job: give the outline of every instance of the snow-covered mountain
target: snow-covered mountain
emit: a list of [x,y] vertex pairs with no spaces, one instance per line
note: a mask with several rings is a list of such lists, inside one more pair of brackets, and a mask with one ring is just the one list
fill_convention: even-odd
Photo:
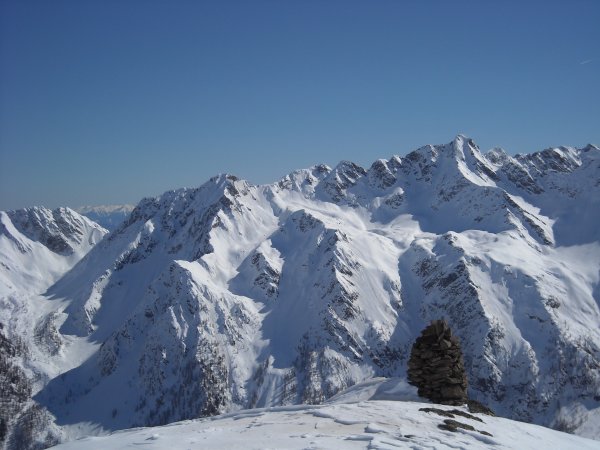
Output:
[[468,393],[504,416],[600,438],[600,163],[600,149],[591,145],[581,149],[561,147],[515,158],[498,149],[482,154],[472,140],[460,135],[450,144],[423,147],[405,156],[375,161],[368,170],[348,161],[331,168],[321,165],[294,172],[272,185],[255,186],[229,175],[216,176],[199,188],[178,190],[141,201],[126,219],[40,297],[46,307],[38,322],[49,322],[59,342],[52,364],[38,364],[34,370],[43,381],[35,399],[55,416],[63,438],[130,427],[155,425],[247,408],[322,402],[352,385],[376,376],[405,376],[411,344],[430,319],[445,318],[461,341],[470,384]]
[[354,387],[322,405],[300,405],[244,410],[210,418],[182,422],[161,427],[143,428],[113,434],[107,437],[90,437],[58,446],[62,450],[114,450],[141,447],[156,450],[169,450],[175,448],[209,448],[215,450],[260,450],[268,448],[295,449],[317,448],[322,449],[408,449],[423,448],[446,449],[466,448],[473,449],[507,449],[536,450],[543,447],[561,450],[600,448],[600,442],[579,437],[541,427],[478,413],[469,408],[441,406],[415,402],[416,393],[411,393],[406,384],[399,380],[374,379]]
[[60,432],[53,423],[53,418],[43,407],[32,401],[32,395],[45,385],[49,378],[80,362],[76,357],[66,362],[58,355],[66,338],[61,336],[54,325],[59,309],[49,298],[39,295],[68,271],[91,249],[100,241],[107,232],[104,228],[68,208],[47,209],[38,207],[0,213],[0,448],[34,448],[38,444],[45,447],[59,441]]
[[0,290],[0,295],[4,296],[13,293],[22,293],[41,292],[66,272],[100,241],[107,231],[96,223],[68,208],[59,208],[52,210],[40,207],[34,207],[13,211],[0,211]]
[[113,205],[85,206],[74,209],[80,214],[85,216],[110,231],[111,231],[118,227],[128,216],[134,208],[134,205],[124,204],[126,205]]

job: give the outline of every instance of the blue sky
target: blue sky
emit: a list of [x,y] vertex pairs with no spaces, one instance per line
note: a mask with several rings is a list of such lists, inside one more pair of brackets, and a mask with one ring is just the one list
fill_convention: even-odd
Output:
[[483,150],[499,145],[511,153],[538,151],[549,146],[600,143],[600,37],[600,1],[548,1],[212,1],[16,1],[0,0],[0,210],[35,205],[45,206],[128,203],[178,187],[199,185],[215,173],[230,172],[255,183],[271,182],[294,169],[322,162],[332,165],[345,158],[367,166],[377,158],[406,153],[424,144],[449,142],[458,132],[471,135]]

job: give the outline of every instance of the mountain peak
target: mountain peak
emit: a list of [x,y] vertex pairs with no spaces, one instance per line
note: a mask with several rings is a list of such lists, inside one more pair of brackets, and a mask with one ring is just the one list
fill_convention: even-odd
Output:
[[220,173],[210,178],[209,181],[217,185],[221,185],[234,183],[238,181],[240,179],[236,176],[228,173]]
[[0,266],[7,276],[0,275],[0,299],[5,291],[28,292],[48,287],[62,272],[75,264],[103,238],[108,231],[96,223],[67,207],[56,208],[52,210],[42,207],[32,207],[4,212],[0,211]]
[[581,150],[585,152],[592,151],[599,151],[600,149],[600,147],[599,147],[596,145],[589,143]]
[[31,240],[39,242],[55,253],[66,255],[73,253],[85,235],[84,229],[96,229],[101,233],[106,233],[106,230],[94,222],[82,216],[68,207],[60,207],[53,210],[42,207],[35,206],[18,210],[13,210],[6,213],[19,232]]

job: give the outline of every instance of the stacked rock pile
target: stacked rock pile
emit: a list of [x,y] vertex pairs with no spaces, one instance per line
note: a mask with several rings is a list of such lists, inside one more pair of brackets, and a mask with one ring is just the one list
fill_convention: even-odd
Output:
[[408,364],[408,382],[418,388],[418,395],[427,398],[436,403],[452,405],[460,405],[467,402],[467,381],[461,348],[458,339],[452,335],[450,328],[444,320],[435,320],[423,330],[421,336],[417,338],[413,346]]

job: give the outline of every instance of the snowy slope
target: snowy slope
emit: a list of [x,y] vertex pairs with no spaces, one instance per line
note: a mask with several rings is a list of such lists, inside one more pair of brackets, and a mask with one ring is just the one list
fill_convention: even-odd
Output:
[[[202,420],[186,421],[160,427],[139,429],[115,433],[107,437],[89,437],[56,447],[60,449],[94,450],[123,449],[141,446],[148,449],[197,448],[224,449],[303,449],[308,448],[331,449],[370,449],[425,448],[448,449],[462,448],[477,449],[537,449],[545,447],[555,449],[599,449],[598,442],[537,426],[470,412],[466,407],[437,407],[431,404],[405,401],[409,393],[404,385],[394,380],[384,381],[377,379],[355,388],[331,402],[318,406],[293,406],[246,410]],[[440,428],[452,423],[457,421],[460,426],[454,431]]]
[[134,208],[134,205],[129,205],[111,205],[89,206],[84,206],[74,209],[80,214],[90,219],[110,231],[116,229],[128,216]]
[[0,211],[0,262],[2,270],[0,274],[0,295],[6,295],[11,292],[38,292],[48,287],[70,268],[98,242],[99,242],[107,231],[97,224],[68,208],[60,208],[53,210],[37,207],[12,211]]
[[431,319],[446,318],[464,348],[471,395],[504,416],[566,430],[591,437],[600,438],[600,238],[597,225],[600,218],[600,151],[597,147],[548,149],[536,154],[513,157],[497,149],[483,155],[471,139],[459,136],[449,144],[423,147],[405,156],[375,161],[368,170],[346,161],[333,168],[321,165],[293,172],[273,185],[255,186],[229,175],[216,176],[198,188],[176,190],[142,201],[118,227],[46,291],[46,313],[61,341],[69,343],[51,363],[37,367],[44,381],[35,399],[54,414],[64,439],[136,426],[156,425],[241,409],[322,402],[345,389],[375,376],[405,376],[410,345]]
[[[51,285],[75,265],[107,232],[104,228],[68,208],[48,209],[35,207],[16,211],[0,212],[0,387],[0,423],[0,447],[6,444],[7,448],[26,448],[35,440],[51,444],[55,442],[59,431],[52,424],[53,419],[47,411],[31,401],[31,396],[36,392],[52,377],[71,367],[81,363],[81,358],[77,356],[79,343],[75,343],[67,336],[60,336],[55,323],[59,318],[56,305],[41,295]],[[75,347],[75,352],[67,350]]]

